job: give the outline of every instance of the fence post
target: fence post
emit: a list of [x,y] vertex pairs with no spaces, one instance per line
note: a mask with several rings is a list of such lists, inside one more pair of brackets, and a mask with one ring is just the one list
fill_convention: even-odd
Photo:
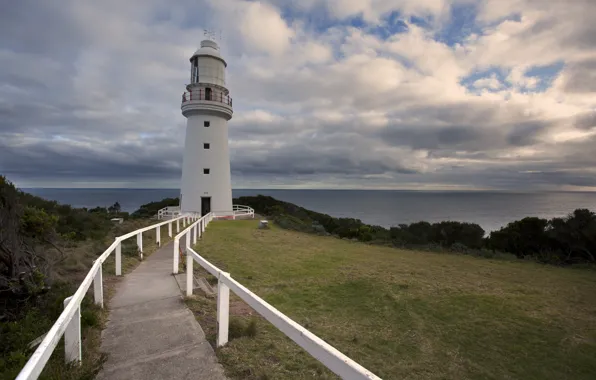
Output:
[[172,236],[172,222],[168,223],[168,232],[170,239]]
[[161,226],[157,226],[156,229],[156,243],[159,248],[161,245]]
[[193,233],[194,231],[193,238],[193,244],[195,244],[196,246],[197,241],[198,227],[198,223],[196,223],[193,228]]
[[140,256],[140,259],[143,260],[143,251],[142,236],[142,232],[139,232],[137,235],[137,245]]
[[204,233],[206,225],[206,220],[204,219],[201,227],[202,231],[200,232]]
[[194,280],[193,271],[193,263],[194,259],[192,255],[188,249],[186,251],[186,295],[190,297],[193,293],[193,284]]
[[119,241],[116,247],[116,253],[115,262],[116,260],[115,266],[116,274],[117,276],[121,276],[121,243],[122,245],[121,241]]
[[93,281],[94,283],[94,298],[95,304],[101,306],[99,307],[103,308],[103,286],[102,269],[102,265],[104,264],[100,264],[97,272],[95,276]]
[[220,347],[224,345],[228,342],[229,314],[229,287],[222,281],[223,277],[229,276],[229,273],[221,272],[218,281],[217,310],[217,321],[218,329],[216,346]]
[[174,242],[173,257],[173,272],[174,274],[178,274],[179,259],[179,238],[175,238]]
[[[65,362],[68,364],[74,362],[75,365],[80,365],[82,358],[80,319],[80,305],[79,305],[71,320],[68,324],[64,333],[65,351]],[[63,304],[65,308],[68,305],[72,298],[72,296],[65,299]]]
[[177,229],[177,233],[181,232],[180,231],[180,225],[179,221],[181,220],[177,219],[176,221]]
[[190,236],[192,232],[192,230],[188,230],[185,236],[186,238],[185,243],[186,241],[186,249],[188,249],[190,247],[191,243]]

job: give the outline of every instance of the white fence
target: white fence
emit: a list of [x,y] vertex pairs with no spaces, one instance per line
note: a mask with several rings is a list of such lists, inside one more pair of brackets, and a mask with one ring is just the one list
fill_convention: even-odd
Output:
[[[248,206],[242,205],[233,205],[233,211],[212,211],[213,217],[217,219],[225,219],[250,218],[254,218],[254,209]],[[159,210],[157,215],[158,219],[164,219],[173,217],[179,215],[181,212],[179,206],[169,206]]]
[[205,231],[206,226],[214,219],[214,213],[209,213],[197,219],[185,229],[174,237],[173,254],[173,273],[178,274],[179,261],[180,251],[180,239],[185,236],[185,242],[187,250],[191,245],[191,238],[192,240],[192,244],[196,244],[198,238],[200,238]]
[[225,345],[228,341],[229,315],[229,293],[230,289],[257,312],[329,369],[344,379],[358,380],[363,379],[381,379],[345,355],[282,313],[239,283],[231,278],[230,274],[222,271],[195,252],[191,247],[187,244],[186,269],[186,296],[193,295],[193,262],[195,261],[218,279],[217,298],[217,321],[218,327],[216,343],[218,347]]
[[254,218],[254,209],[248,206],[240,205],[233,205],[233,208],[234,218],[248,216],[246,217]]
[[135,235],[138,249],[141,260],[143,256],[143,244],[142,233],[154,229],[156,230],[156,243],[161,246],[161,226],[168,224],[168,235],[172,237],[173,224],[176,223],[176,231],[180,232],[180,223],[184,227],[197,217],[192,215],[187,215],[139,229],[116,238],[114,242],[97,258],[83,281],[73,296],[67,298],[64,302],[64,310],[39,345],[19,374],[16,380],[37,379],[63,335],[65,343],[65,362],[79,364],[82,359],[80,313],[81,303],[92,283],[95,303],[103,308],[103,280],[102,265],[111,253],[115,251],[115,269],[116,275],[121,276],[121,245],[123,241]]
[[181,212],[180,207],[181,206],[170,206],[160,209],[158,212],[157,217],[159,220],[164,219],[168,219],[173,218],[179,216]]

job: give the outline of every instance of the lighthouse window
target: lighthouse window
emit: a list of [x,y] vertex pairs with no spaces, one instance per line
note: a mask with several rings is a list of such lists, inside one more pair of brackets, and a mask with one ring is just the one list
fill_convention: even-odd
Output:
[[208,121],[204,121],[204,127],[209,127],[210,126],[210,122]]
[[210,169],[208,168],[204,168],[203,171],[204,174],[210,174]]
[[204,143],[204,149],[210,149],[210,144],[208,143]]

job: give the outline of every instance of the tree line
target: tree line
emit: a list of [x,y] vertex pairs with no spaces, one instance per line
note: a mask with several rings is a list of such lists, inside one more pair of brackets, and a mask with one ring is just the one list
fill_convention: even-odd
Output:
[[567,216],[549,219],[528,217],[510,223],[485,237],[485,231],[478,224],[454,221],[446,221],[431,223],[423,221],[386,228],[382,226],[365,224],[360,219],[346,218],[337,218],[303,208],[294,204],[278,200],[268,196],[259,195],[239,198],[233,202],[253,207],[257,213],[271,217],[281,227],[307,232],[330,234],[339,237],[377,244],[390,245],[403,248],[428,249],[440,251],[446,251],[490,257],[502,254],[510,254],[520,258],[536,260],[540,262],[559,265],[596,262],[596,214],[588,209],[577,209]]

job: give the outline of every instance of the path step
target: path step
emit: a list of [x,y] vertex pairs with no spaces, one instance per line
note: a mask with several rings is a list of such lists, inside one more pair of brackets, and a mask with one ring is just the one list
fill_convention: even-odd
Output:
[[[208,282],[204,277],[195,275],[193,277],[193,294],[195,290],[201,290],[208,298],[216,297],[216,291]],[[186,293],[186,273],[180,273],[174,276],[183,295],[187,294]]]

